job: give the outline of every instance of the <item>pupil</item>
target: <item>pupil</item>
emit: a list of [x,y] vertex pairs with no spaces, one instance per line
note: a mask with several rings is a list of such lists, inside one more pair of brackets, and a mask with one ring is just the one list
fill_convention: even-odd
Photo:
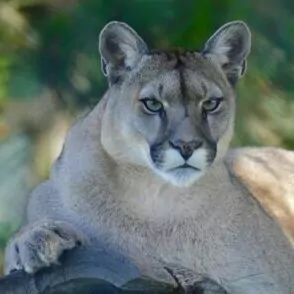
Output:
[[208,103],[208,108],[210,108],[211,109],[215,107],[216,101],[212,100],[211,99]]
[[152,102],[151,100],[151,107],[156,109],[158,107],[158,103],[157,102],[153,100]]

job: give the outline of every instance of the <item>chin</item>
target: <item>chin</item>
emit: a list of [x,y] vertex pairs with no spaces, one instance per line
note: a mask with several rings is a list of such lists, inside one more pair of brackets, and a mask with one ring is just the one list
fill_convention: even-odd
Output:
[[191,186],[204,175],[204,171],[200,170],[196,170],[193,168],[178,168],[168,171],[166,171],[156,170],[156,173],[166,181],[173,185],[174,186],[181,188],[186,188]]

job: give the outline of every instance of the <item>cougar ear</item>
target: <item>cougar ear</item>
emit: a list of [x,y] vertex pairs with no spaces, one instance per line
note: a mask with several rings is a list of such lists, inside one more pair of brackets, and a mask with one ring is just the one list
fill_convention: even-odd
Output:
[[107,76],[110,83],[111,84],[121,81],[128,72],[132,70],[144,53],[148,51],[146,44],[144,42],[133,29],[126,24],[121,22],[113,21],[105,26],[102,30],[99,37],[99,49],[101,57],[102,67],[102,71],[106,77]]
[[225,73],[229,82],[234,86],[239,79],[239,78],[243,76],[246,70],[246,59],[250,52],[251,46],[251,35],[250,31],[248,27],[244,22],[240,21],[234,21],[228,23],[224,25],[215,32],[209,39],[206,43],[203,51],[202,52],[203,55],[209,57],[217,62],[221,67]]

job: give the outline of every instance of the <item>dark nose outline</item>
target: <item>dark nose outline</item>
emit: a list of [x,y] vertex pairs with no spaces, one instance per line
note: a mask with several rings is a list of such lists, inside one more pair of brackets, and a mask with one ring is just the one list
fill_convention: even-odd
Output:
[[174,142],[171,141],[169,142],[170,144],[173,148],[178,150],[186,162],[189,158],[190,158],[195,150],[199,148],[204,144],[202,143],[204,142],[195,140],[188,142],[187,142],[180,140],[178,140]]

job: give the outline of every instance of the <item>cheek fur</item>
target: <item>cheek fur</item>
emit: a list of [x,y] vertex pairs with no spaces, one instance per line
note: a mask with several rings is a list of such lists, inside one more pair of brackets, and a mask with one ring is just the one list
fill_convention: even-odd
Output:
[[157,141],[159,136],[160,136],[161,126],[160,118],[156,115],[151,115],[141,114],[135,118],[134,122],[134,126],[139,133],[144,137],[149,144],[150,145]]
[[229,121],[229,117],[228,119],[227,115],[223,112],[220,113],[211,115],[207,118],[210,131],[212,137],[215,142],[219,141],[220,139],[225,133],[228,127]]

